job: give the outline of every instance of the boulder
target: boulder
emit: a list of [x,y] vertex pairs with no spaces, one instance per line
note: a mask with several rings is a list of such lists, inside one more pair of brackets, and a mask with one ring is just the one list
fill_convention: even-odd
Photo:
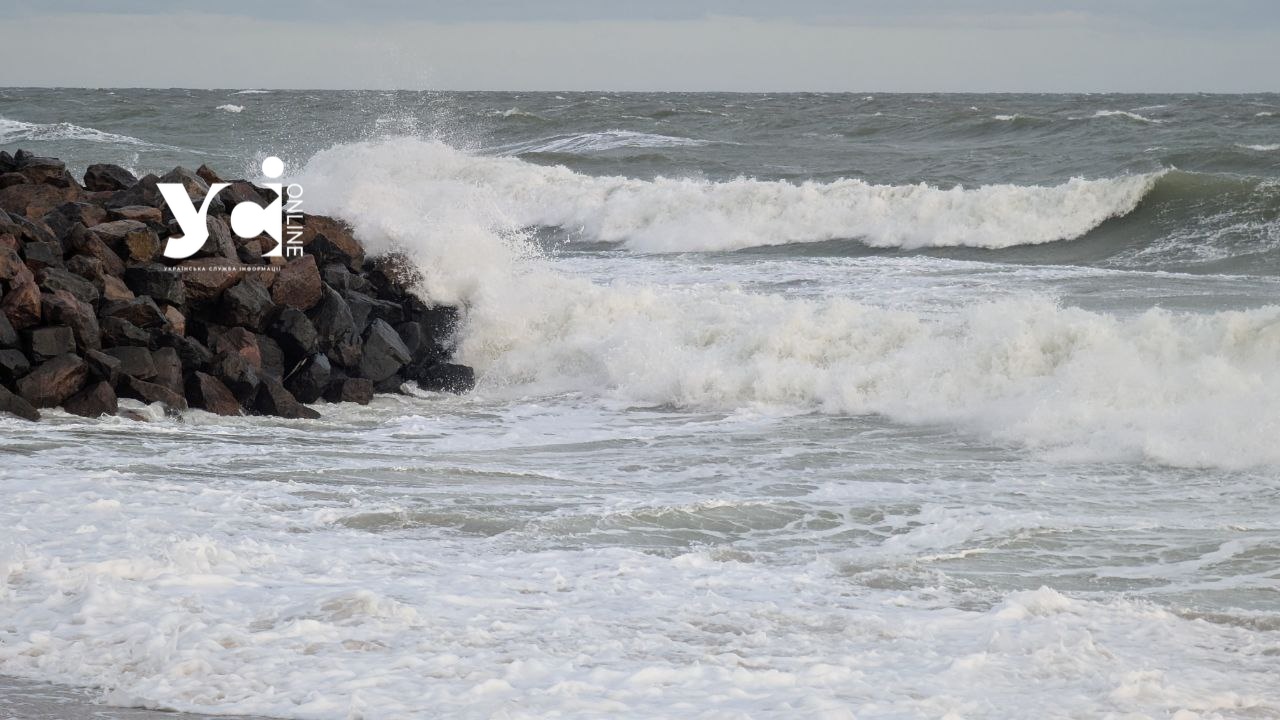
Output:
[[272,337],[260,333],[257,337],[262,358],[262,374],[280,379],[284,377],[286,370],[284,353],[277,342]]
[[134,220],[117,220],[100,224],[92,227],[92,232],[96,235],[111,248],[118,253],[123,252],[127,238],[132,234],[144,234],[151,231],[144,223]]
[[[155,231],[149,228],[126,234],[122,250],[131,260],[142,263],[151,263],[162,255],[163,244]],[[130,220],[120,221],[121,222],[136,222]]]
[[0,303],[0,309],[14,329],[21,330],[37,324],[41,317],[41,296],[40,289],[30,271],[24,265],[19,275],[10,281],[8,289]]
[[29,156],[22,162],[18,162],[18,172],[27,177],[30,182],[50,184],[59,187],[67,187],[74,182],[66,172],[65,163],[55,158],[36,156]]
[[56,407],[82,388],[88,376],[88,365],[82,358],[72,354],[65,354],[45,361],[17,382],[19,395],[33,406],[39,408]]
[[321,262],[337,261],[342,263],[353,271],[359,271],[364,262],[364,250],[360,243],[356,241],[349,227],[340,221],[322,216],[304,215],[302,222],[302,231],[298,238],[308,253],[316,255]]
[[63,354],[74,353],[76,349],[76,342],[71,328],[64,326],[48,326],[37,328],[29,332],[28,343],[31,357],[35,362],[40,363]]
[[106,273],[115,276],[119,276],[123,274],[125,266],[119,255],[93,231],[81,230],[78,234],[75,230],[70,237],[69,243],[75,253],[98,259],[102,264]]
[[185,284],[182,273],[159,264],[144,265],[128,267],[124,274],[124,280],[129,289],[136,294],[149,296],[156,301],[178,306],[186,304]]
[[353,378],[343,377],[331,382],[325,393],[325,398],[331,402],[354,402],[361,405],[367,405],[371,402],[373,395],[373,382],[365,378]]
[[15,349],[0,350],[0,383],[11,386],[31,371],[31,365],[26,355],[22,351]]
[[197,254],[201,257],[211,257],[221,260],[225,264],[234,264],[239,262],[239,258],[234,237],[227,222],[220,217],[211,214],[207,219],[207,225],[209,233],[208,238]]
[[211,375],[198,371],[193,373],[187,381],[186,390],[187,398],[192,406],[222,416],[235,416],[243,414],[241,404],[227,387],[219,380]]
[[20,254],[15,248],[6,246],[0,246],[0,281],[8,282],[12,281],[22,274],[23,269],[29,272]]
[[64,290],[58,290],[52,293],[43,293],[42,298],[42,315],[46,323],[58,323],[69,327],[74,334],[75,346],[81,351],[101,348],[102,344],[100,326],[92,306]]
[[258,331],[263,329],[275,307],[270,294],[257,277],[247,277],[223,293],[220,304],[220,319],[228,324],[237,325]]
[[131,172],[120,166],[112,164],[95,164],[88,167],[83,178],[86,189],[93,191],[112,191],[123,190],[132,186],[139,181]]
[[144,380],[151,380],[157,376],[157,368],[152,353],[148,348],[137,346],[120,346],[104,349],[104,353],[117,359],[120,363],[119,371],[125,375]]
[[[46,293],[66,292],[85,304],[92,306],[98,302],[100,295],[97,288],[92,282],[66,269],[60,268],[47,268],[36,274],[37,285]],[[81,262],[76,265],[92,264],[91,259],[76,256]]]
[[289,376],[285,382],[285,386],[295,397],[298,401],[307,404],[316,402],[323,396],[329,384],[332,373],[331,365],[327,357],[320,353],[316,353],[306,360],[293,372]]
[[79,193],[71,193],[64,189],[45,184],[23,183],[0,188],[0,208],[14,216],[24,216],[30,219],[40,218],[53,209],[66,202],[77,198]]
[[43,221],[54,233],[60,239],[66,237],[74,225],[79,224],[87,228],[93,227],[106,221],[108,212],[95,204],[83,202],[66,202],[51,210],[42,217]]
[[40,420],[40,413],[28,401],[0,385],[0,413],[6,413],[32,422]]
[[183,276],[188,300],[196,305],[216,302],[226,290],[238,283],[244,276],[244,270],[232,270],[224,269],[229,266],[225,261],[213,258],[200,258],[184,261],[179,265],[183,270]]
[[104,415],[111,416],[116,414],[118,410],[118,399],[112,385],[104,381],[99,381],[88,386],[66,400],[63,404],[63,408],[69,413],[90,418],[96,418]]
[[362,357],[359,364],[360,375],[377,383],[390,377],[412,360],[410,352],[394,329],[383,320],[378,319],[372,322],[364,338]]
[[163,310],[166,321],[166,328],[178,335],[185,335],[186,329],[186,318],[175,306],[166,306]]
[[352,369],[358,365],[360,357],[360,344],[350,307],[338,292],[331,287],[325,286],[322,290],[322,300],[307,314],[314,324],[319,340],[319,346],[336,365]]
[[300,310],[287,306],[272,325],[270,334],[276,338],[285,356],[286,364],[294,364],[315,353],[319,348],[319,339],[316,328],[309,318]]
[[117,301],[129,301],[135,299],[136,295],[128,288],[123,279],[113,275],[104,275],[102,296],[104,300],[108,302]]
[[180,395],[184,392],[183,373],[183,365],[176,350],[169,347],[163,347],[151,352],[156,372],[153,382],[171,390],[175,393]]
[[[100,296],[104,286],[106,274],[101,261],[95,258],[84,255],[74,255],[67,260],[65,269],[72,274],[90,283],[93,288],[95,299]],[[80,297],[79,293],[73,293]],[[65,287],[60,289],[71,289]]]
[[206,164],[203,164],[195,171],[197,176],[198,176],[208,184],[211,185],[224,182],[216,172]]
[[150,344],[150,334],[145,330],[124,319],[117,317],[104,317],[100,324],[102,343],[105,347],[124,346],[140,346],[145,347]]
[[119,382],[122,364],[119,359],[100,350],[90,350],[85,352],[84,358],[89,367],[90,378],[106,382],[114,388]]
[[271,288],[272,297],[276,304],[304,311],[313,308],[322,297],[322,281],[313,255],[304,255],[288,262],[278,274]]
[[466,393],[475,387],[475,377],[473,369],[467,366],[443,362],[412,366],[404,373],[406,378],[415,382],[422,390],[441,392]]
[[292,419],[317,419],[321,417],[319,412],[300,403],[284,386],[278,379],[269,377],[263,379],[253,408],[264,414]]
[[150,225],[160,225],[163,221],[163,212],[158,208],[145,205],[136,205],[114,208],[106,211],[107,217],[113,220],[131,220],[146,223]]
[[0,349],[10,349],[19,347],[19,337],[16,331],[5,315],[0,314]]
[[210,351],[216,355],[227,353],[237,354],[245,359],[256,371],[260,371],[263,367],[262,351],[259,342],[259,336],[241,327],[234,327],[210,332]]
[[140,296],[130,300],[111,301],[103,305],[99,314],[104,318],[113,317],[126,320],[141,328],[148,329],[164,326],[165,320],[163,313],[152,299],[147,296]]
[[179,411],[187,409],[188,405],[184,396],[161,385],[125,375],[121,380],[118,392],[121,396],[134,398],[147,403],[160,403],[169,411]]
[[59,268],[63,266],[61,243],[53,242],[27,242],[22,249],[25,263],[33,273],[38,273],[47,268]]
[[223,353],[215,356],[209,365],[211,374],[218,378],[232,393],[242,406],[249,407],[256,397],[257,391],[262,381],[259,372],[241,355],[234,353]]
[[161,207],[164,201],[158,187],[159,178],[153,174],[148,174],[126,188],[118,190],[106,201],[105,206],[110,209],[134,206],[142,206]]

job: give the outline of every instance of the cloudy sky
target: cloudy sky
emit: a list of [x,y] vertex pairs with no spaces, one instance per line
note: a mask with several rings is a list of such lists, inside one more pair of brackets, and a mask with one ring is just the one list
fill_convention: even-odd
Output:
[[0,11],[0,86],[350,88],[566,90],[1071,91],[1280,91],[1280,3],[1276,0],[724,0],[360,0],[245,0],[195,1],[2,0]]

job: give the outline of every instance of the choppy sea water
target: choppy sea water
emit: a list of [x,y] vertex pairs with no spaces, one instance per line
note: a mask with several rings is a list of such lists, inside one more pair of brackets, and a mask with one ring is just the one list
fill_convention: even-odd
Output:
[[113,160],[141,172],[202,163],[251,178],[262,156],[282,155],[311,209],[347,217],[371,246],[408,250],[427,272],[426,295],[468,307],[457,352],[482,373],[479,389],[466,396],[382,396],[371,407],[321,406],[321,422],[207,416],[90,422],[57,413],[38,426],[0,419],[0,675],[77,687],[113,706],[294,718],[541,717],[1280,717],[1280,303],[1280,96],[1075,96],[368,93],[0,89],[0,147],[60,156],[76,167]]

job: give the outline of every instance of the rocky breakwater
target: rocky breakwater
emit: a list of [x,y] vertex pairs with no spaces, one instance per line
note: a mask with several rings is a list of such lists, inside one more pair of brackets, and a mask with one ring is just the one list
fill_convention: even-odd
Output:
[[350,229],[338,220],[318,215],[300,216],[302,256],[263,258],[276,242],[266,235],[246,240],[230,232],[229,210],[244,201],[266,207],[276,199],[276,192],[239,179],[213,197],[208,215],[209,238],[198,253],[177,262],[163,256],[167,237],[183,235],[157,184],[180,183],[198,209],[213,182],[225,182],[207,167],[139,178],[117,165],[92,165],[79,183],[59,159],[0,152],[0,412],[37,421],[42,408],[61,407],[70,413],[91,417],[117,414],[119,397],[161,404],[170,412],[193,407],[222,415],[261,414],[293,418],[320,417],[309,405],[319,401],[368,403],[376,392],[395,392],[411,381],[426,390],[464,392],[474,384],[471,369],[450,362],[450,338],[460,317],[457,308],[427,305],[411,290],[422,277],[399,255],[368,257]]

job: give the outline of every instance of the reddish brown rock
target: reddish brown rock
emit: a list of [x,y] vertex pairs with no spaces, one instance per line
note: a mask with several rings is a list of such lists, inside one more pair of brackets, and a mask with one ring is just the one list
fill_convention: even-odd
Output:
[[186,335],[186,320],[184,315],[175,306],[165,306],[163,311],[166,319],[166,327],[172,332],[180,336]]
[[118,411],[118,398],[112,386],[107,381],[100,381],[89,386],[68,398],[63,404],[63,409],[72,414],[90,418],[115,415]]
[[343,377],[331,382],[324,396],[331,402],[352,402],[362,405],[367,405],[371,402],[373,395],[373,381],[363,378],[349,378]]
[[188,405],[184,396],[175,392],[164,386],[126,375],[121,380],[119,391],[121,396],[137,399],[147,403],[160,403],[165,406],[167,410],[178,411],[187,409]]
[[157,234],[148,227],[125,234],[123,251],[132,260],[143,263],[150,263],[161,255],[163,244]]
[[6,413],[32,422],[40,420],[40,413],[29,402],[0,385],[0,413]]
[[82,352],[92,349],[101,349],[101,330],[92,306],[65,290],[58,290],[52,293],[45,293],[42,297],[42,312],[45,322],[66,325],[72,330],[76,347]]
[[75,194],[65,189],[45,184],[26,183],[7,187],[0,189],[0,208],[12,214],[22,215],[37,220],[56,207],[75,198]]
[[254,370],[261,370],[263,366],[263,358],[257,335],[241,327],[232,327],[210,338],[210,350],[215,354],[229,353],[238,355],[245,359]]
[[134,299],[136,296],[128,287],[120,277],[106,274],[103,278],[103,286],[102,297],[104,301],[126,301]]
[[319,255],[322,261],[336,260],[342,262],[353,271],[358,271],[364,260],[364,249],[354,237],[350,229],[346,224],[334,219],[322,216],[304,215],[303,226],[299,239],[309,254]]
[[185,284],[188,301],[192,303],[201,304],[217,301],[225,291],[239,282],[244,275],[244,270],[235,263],[228,263],[225,259],[207,258],[199,258],[185,261],[179,264]]
[[279,273],[271,287],[272,297],[276,304],[305,311],[315,306],[322,296],[322,284],[315,257],[310,254],[289,261]]
[[159,208],[143,205],[135,205],[116,208],[106,211],[109,218],[113,220],[128,220],[146,223],[160,223],[164,220],[162,212]]
[[319,412],[300,403],[283,385],[279,379],[268,377],[263,379],[254,405],[255,409],[264,414],[292,419],[317,419],[321,417]]
[[186,386],[187,398],[192,406],[221,416],[236,416],[244,414],[239,402],[231,392],[220,380],[206,373],[197,371],[189,379]]
[[0,311],[6,316],[13,328],[20,330],[36,325],[41,319],[41,300],[39,288],[29,269],[24,265],[19,272],[9,283],[9,287],[0,304]]
[[56,407],[82,388],[88,375],[88,367],[85,361],[76,355],[67,354],[50,359],[34,369],[17,383],[19,395],[33,406],[39,408]]

